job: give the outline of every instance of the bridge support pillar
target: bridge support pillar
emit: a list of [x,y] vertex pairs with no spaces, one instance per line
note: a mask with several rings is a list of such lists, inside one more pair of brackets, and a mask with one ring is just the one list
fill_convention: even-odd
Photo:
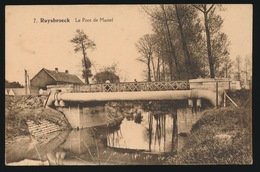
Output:
[[62,100],[60,100],[59,105],[59,106],[64,107],[65,105],[64,101]]
[[193,99],[188,99],[188,106],[192,108],[193,106]]
[[196,107],[197,111],[200,111],[202,106],[201,99],[199,97],[196,101]]
[[56,107],[59,106],[59,101],[57,100],[55,100],[54,104]]
[[201,108],[202,104],[201,106],[201,99],[197,99],[196,104],[197,107],[200,108]]

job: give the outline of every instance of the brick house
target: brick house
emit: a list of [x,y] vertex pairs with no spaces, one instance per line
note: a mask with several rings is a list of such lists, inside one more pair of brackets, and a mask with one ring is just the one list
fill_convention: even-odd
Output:
[[69,74],[68,70],[65,70],[65,72],[62,72],[58,71],[58,68],[55,68],[55,70],[51,70],[43,68],[30,80],[30,83],[31,89],[35,89],[39,90],[40,89],[46,90],[47,89],[47,85],[65,85],[67,84],[80,85],[84,84],[84,82],[80,80],[77,76],[73,74]]

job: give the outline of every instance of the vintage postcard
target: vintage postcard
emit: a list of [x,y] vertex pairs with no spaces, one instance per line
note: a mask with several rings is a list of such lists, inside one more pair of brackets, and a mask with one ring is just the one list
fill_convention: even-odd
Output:
[[253,4],[153,4],[103,5],[5,5],[5,162],[5,166],[67,166],[138,165],[216,165],[253,164],[252,143],[252,29]]

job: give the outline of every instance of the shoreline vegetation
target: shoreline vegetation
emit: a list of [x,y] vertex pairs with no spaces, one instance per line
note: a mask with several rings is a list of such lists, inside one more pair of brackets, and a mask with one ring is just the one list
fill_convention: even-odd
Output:
[[227,164],[225,165],[240,164],[253,164],[252,149],[252,113],[250,109],[242,108],[235,108],[229,107],[227,108],[222,108],[210,110],[206,110],[200,119],[193,125],[190,133],[186,142],[181,151],[176,155],[165,162],[166,165],[220,165]]
[[[198,165],[241,164],[253,164],[252,149],[252,111],[251,107],[237,108],[230,107],[215,109],[205,110],[201,118],[193,126],[181,151],[174,155],[168,156],[162,164],[169,165]],[[65,129],[70,127],[63,114],[53,109],[43,107],[46,96],[6,96],[5,99],[5,144],[6,149],[5,151],[6,163],[17,162],[26,159],[40,159],[45,162],[48,158],[43,155],[47,148],[50,151],[56,149],[50,145],[47,147],[50,140],[54,141],[58,144],[64,142],[61,139],[55,140],[56,133],[46,141],[39,144],[42,148],[40,152],[33,148],[33,144],[37,144],[32,142],[32,138],[29,132],[26,120],[31,120],[36,123],[43,119],[50,121],[60,126],[61,130],[59,134],[63,135],[67,135],[70,133],[65,132]],[[117,115],[113,117],[113,109],[109,115],[110,122],[115,118],[114,123],[118,123],[118,119],[120,121],[121,117]],[[13,156],[15,154],[18,156]]]

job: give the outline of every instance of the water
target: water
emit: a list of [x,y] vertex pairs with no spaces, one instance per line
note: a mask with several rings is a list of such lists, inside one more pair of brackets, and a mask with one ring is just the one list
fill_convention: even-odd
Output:
[[[165,108],[153,109],[148,109],[138,105],[129,106],[122,109],[114,108],[113,114],[119,117],[118,111],[124,116],[121,120],[113,125],[108,126],[104,124],[104,120],[107,120],[107,114],[111,112],[111,107],[108,108],[100,105],[92,106],[79,105],[77,106],[64,108],[63,111],[65,114],[80,118],[76,120],[81,127],[77,127],[69,132],[63,140],[62,144],[56,145],[56,148],[45,153],[50,165],[123,165],[142,164],[152,165],[161,164],[170,156],[181,150],[181,149],[185,142],[186,135],[184,134],[189,132],[193,123],[194,123],[200,118],[201,114],[200,112],[194,112],[191,108],[183,107],[173,108],[166,110],[161,110]],[[82,119],[89,121],[92,121],[92,126],[82,126],[82,125],[87,123],[82,121]],[[96,123],[95,121],[100,121]]]
[[169,152],[173,151],[173,146],[178,143],[174,143],[176,135],[173,131],[177,129],[173,128],[178,126],[174,125],[175,121],[174,116],[170,114],[160,115],[153,115],[147,111],[142,113],[133,115],[133,118],[126,118],[122,121],[121,125],[115,128],[110,130],[107,136],[107,145],[111,147],[118,148],[128,149],[141,150],[147,151],[155,153]]

